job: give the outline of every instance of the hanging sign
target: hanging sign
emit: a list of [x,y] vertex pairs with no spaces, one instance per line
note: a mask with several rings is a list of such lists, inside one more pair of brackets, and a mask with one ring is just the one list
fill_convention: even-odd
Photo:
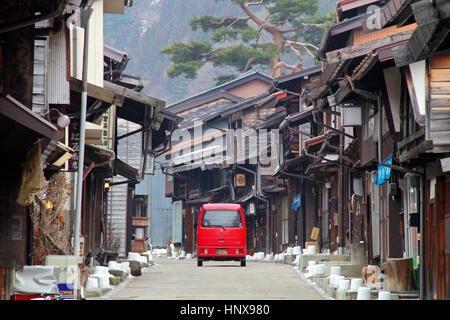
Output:
[[241,187],[246,185],[246,183],[245,174],[236,174],[236,186]]

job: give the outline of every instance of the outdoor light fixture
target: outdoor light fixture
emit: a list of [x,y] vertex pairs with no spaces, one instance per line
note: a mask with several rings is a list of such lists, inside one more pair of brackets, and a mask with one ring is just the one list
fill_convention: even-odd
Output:
[[53,202],[49,200],[47,202],[46,200],[45,206],[47,210],[49,210],[53,208]]
[[104,186],[105,189],[109,189],[110,188],[110,184],[109,181],[105,181]]
[[55,111],[57,112],[59,116],[57,120],[57,125],[61,128],[65,128],[69,126],[70,122],[70,118],[66,115],[60,112],[59,110],[55,108],[51,108],[45,115],[48,115],[51,111]]

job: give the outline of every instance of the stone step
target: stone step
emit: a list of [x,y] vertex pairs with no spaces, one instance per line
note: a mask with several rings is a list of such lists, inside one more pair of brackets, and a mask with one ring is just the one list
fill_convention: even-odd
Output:
[[[350,255],[341,255],[323,254],[319,254],[311,255],[303,254],[305,255],[300,255],[299,260],[299,270],[302,270],[308,266],[309,261],[316,261],[316,265],[323,262],[324,263],[327,261],[334,262],[339,262],[339,261],[343,262],[352,260]],[[294,258],[292,261],[296,260]]]
[[362,271],[363,265],[355,264],[350,263],[352,262],[341,262],[332,261],[325,263],[325,271],[328,276],[331,274],[331,267],[334,266],[340,266],[341,268],[341,273],[340,275],[350,278],[361,278],[362,276]]

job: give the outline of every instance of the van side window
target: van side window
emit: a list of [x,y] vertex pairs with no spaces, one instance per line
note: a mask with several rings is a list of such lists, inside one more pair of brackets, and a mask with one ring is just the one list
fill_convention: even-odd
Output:
[[202,224],[201,222],[202,227],[209,227],[214,228],[221,227],[228,228],[226,227],[238,228],[242,227],[241,215],[240,211],[230,210],[206,210],[203,214]]

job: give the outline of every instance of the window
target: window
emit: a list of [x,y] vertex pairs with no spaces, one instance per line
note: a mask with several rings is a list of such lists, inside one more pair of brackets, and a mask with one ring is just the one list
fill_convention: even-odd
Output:
[[208,210],[203,213],[202,223],[202,227],[209,227],[213,228],[221,227],[225,228],[230,227],[234,228],[238,227],[238,228],[242,227],[242,223],[240,211],[228,210]]
[[402,102],[400,108],[401,131],[401,135],[402,139],[405,139],[411,135],[416,132],[417,128],[413,108],[413,102],[408,90],[407,81],[403,81],[402,86]]

